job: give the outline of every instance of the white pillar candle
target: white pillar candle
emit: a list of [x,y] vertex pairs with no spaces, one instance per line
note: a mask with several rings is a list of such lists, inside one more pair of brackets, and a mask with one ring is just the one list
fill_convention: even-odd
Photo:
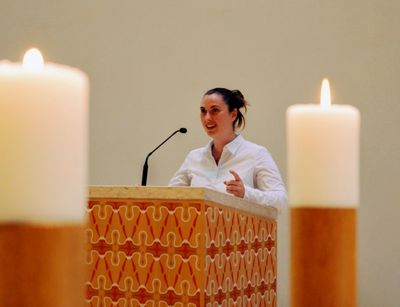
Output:
[[9,222],[83,222],[86,207],[87,163],[88,77],[78,69],[51,63],[44,63],[38,50],[26,54],[23,64],[0,61],[0,223]]
[[292,105],[287,111],[288,176],[289,200],[292,207],[356,207],[359,203],[359,136],[360,116],[359,112],[355,107],[348,105],[330,105],[330,98],[329,85],[326,79],[321,94],[321,104]]

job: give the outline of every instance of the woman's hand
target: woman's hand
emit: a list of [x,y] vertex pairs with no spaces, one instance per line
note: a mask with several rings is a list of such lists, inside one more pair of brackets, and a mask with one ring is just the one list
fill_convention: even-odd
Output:
[[224,183],[226,186],[226,191],[229,193],[241,198],[243,198],[245,194],[245,188],[243,183],[240,177],[235,171],[231,170],[230,169],[230,173],[233,175],[234,179],[235,180],[224,181]]

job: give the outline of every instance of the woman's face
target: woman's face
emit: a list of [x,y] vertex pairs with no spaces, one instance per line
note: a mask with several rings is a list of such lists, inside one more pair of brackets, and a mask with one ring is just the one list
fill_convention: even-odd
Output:
[[204,96],[201,102],[200,111],[200,117],[203,127],[208,135],[214,139],[220,139],[222,140],[231,138],[232,134],[234,134],[233,123],[237,116],[237,108],[230,112],[228,106],[224,101],[221,95],[214,93],[213,94]]

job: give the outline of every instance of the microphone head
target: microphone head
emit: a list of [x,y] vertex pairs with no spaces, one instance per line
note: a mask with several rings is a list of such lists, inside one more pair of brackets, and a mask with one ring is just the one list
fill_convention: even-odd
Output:
[[187,133],[187,129],[185,128],[181,128],[180,127],[179,132],[184,134]]

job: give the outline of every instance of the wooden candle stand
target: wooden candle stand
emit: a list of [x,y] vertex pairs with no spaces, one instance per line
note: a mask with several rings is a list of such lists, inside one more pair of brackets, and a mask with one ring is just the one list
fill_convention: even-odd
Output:
[[299,208],[291,208],[291,285],[292,307],[332,306],[345,307],[352,307],[357,306],[356,261],[356,217],[357,209],[353,208],[347,209],[317,208]]
[[0,306],[6,306],[55,307],[59,306],[72,307],[85,305],[84,296],[85,287],[84,283],[86,275],[85,267],[85,244],[84,225],[50,225],[12,224],[2,223],[0,227]]

